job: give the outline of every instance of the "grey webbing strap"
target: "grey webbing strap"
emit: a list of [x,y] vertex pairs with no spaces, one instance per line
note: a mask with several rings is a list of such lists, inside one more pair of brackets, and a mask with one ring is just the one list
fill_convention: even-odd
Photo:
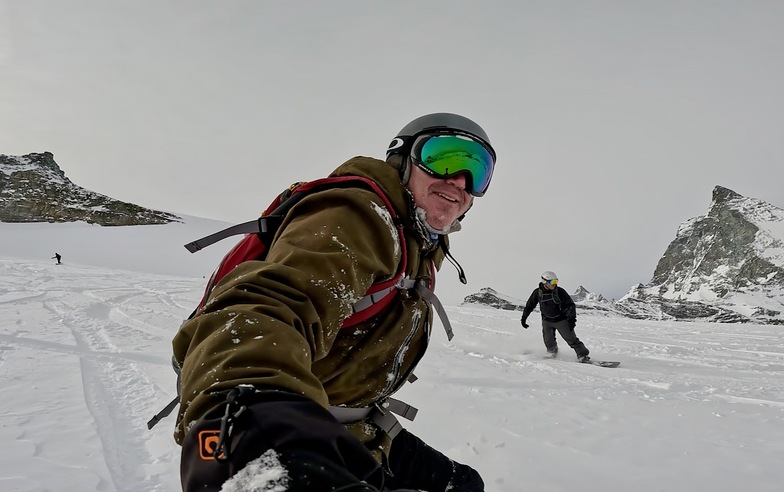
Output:
[[440,300],[436,297],[435,293],[431,290],[422,282],[416,282],[416,290],[421,294],[423,298],[430,302],[434,306],[445,329],[449,341],[455,336],[454,335],[451,324]]
[[164,407],[160,412],[153,416],[147,424],[148,430],[152,429],[158,422],[170,414],[179,402],[179,396],[177,396]]
[[397,419],[394,414],[398,415],[409,420],[413,421],[418,411],[417,409],[399,400],[392,398],[388,398],[387,400],[376,406],[370,415],[371,421],[388,434],[393,439],[403,428]]
[[414,289],[420,293],[422,297],[434,306],[443,325],[449,341],[455,336],[446,312],[442,304],[433,291],[426,286],[424,281],[420,281],[408,278],[402,278],[396,285],[365,296],[352,305],[353,313],[359,312],[368,308],[383,298],[394,289]]
[[374,407],[363,407],[355,408],[349,407],[331,406],[327,409],[338,422],[345,424],[351,423],[363,420],[369,416]]
[[393,439],[403,428],[395,416],[390,412],[375,411],[371,413],[371,421],[390,436]]
[[395,285],[365,296],[351,306],[354,314],[369,308],[378,302],[395,289],[400,289],[402,290],[415,288],[417,283],[416,281],[408,278],[401,278]]
[[380,404],[373,406],[357,408],[330,406],[329,411],[340,423],[347,424],[360,421],[368,418],[382,430],[394,438],[403,428],[397,419],[394,414],[398,415],[409,420],[413,421],[418,411],[418,409],[399,400],[390,398]]
[[367,309],[387,295],[390,292],[397,287],[393,286],[365,296],[352,305],[353,314]]
[[172,356],[171,361],[172,367],[177,375],[176,386],[177,392],[177,396],[166,405],[160,412],[153,416],[147,424],[148,430],[150,430],[161,420],[171,414],[175,407],[179,404],[180,400],[181,372],[181,368],[175,356]]
[[399,400],[393,398],[389,398],[380,406],[383,408],[408,420],[413,421],[417,415],[418,409]]
[[377,406],[357,407],[329,406],[328,410],[340,423],[351,423],[360,421],[366,418],[375,410],[380,409],[383,413],[392,412],[411,421],[413,421],[419,410],[412,406],[394,398],[389,398]]
[[256,233],[263,233],[268,232],[267,217],[260,217],[258,219],[235,225],[194,241],[185,245],[185,248],[192,253],[196,252],[221,240],[234,235]]

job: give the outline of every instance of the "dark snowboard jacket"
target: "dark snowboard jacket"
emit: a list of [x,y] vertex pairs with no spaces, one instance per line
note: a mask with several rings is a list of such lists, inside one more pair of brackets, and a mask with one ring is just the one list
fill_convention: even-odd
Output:
[[550,291],[540,282],[538,288],[533,291],[527,302],[523,311],[522,319],[526,320],[531,313],[539,303],[541,315],[543,320],[554,322],[560,321],[566,319],[572,319],[576,320],[576,307],[574,302],[568,293],[562,288],[557,285],[555,290]]

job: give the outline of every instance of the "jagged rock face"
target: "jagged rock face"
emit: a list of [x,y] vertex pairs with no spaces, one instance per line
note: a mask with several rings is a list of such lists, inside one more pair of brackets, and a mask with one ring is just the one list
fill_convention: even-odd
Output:
[[[750,215],[776,221],[782,220],[772,215],[771,206],[761,201],[745,198],[730,190],[718,186],[714,189],[712,204],[707,214],[690,220],[681,225],[675,239],[669,246],[657,265],[651,283],[659,286],[664,297],[686,298],[708,284],[717,297],[721,297],[740,288],[771,280],[771,276],[782,278],[782,269],[756,254],[758,235],[767,235],[749,219]],[[781,242],[774,237],[771,243]]]
[[584,286],[579,286],[577,290],[571,296],[575,303],[590,301],[591,302],[606,302],[606,299],[600,294],[596,294],[589,292]]
[[80,221],[107,226],[160,224],[182,220],[173,214],[152,210],[130,203],[122,202],[77,186],[67,178],[55,161],[51,152],[29,154],[24,156],[9,156],[0,154],[0,222],[71,222]]
[[479,304],[501,309],[515,311],[521,311],[524,306],[503,298],[498,292],[491,288],[482,288],[478,293],[472,294],[464,298],[463,304]]
[[713,190],[713,198],[707,213],[684,222],[657,265],[652,279],[648,284],[635,287],[618,303],[621,310],[633,312],[643,303],[656,306],[659,317],[678,319],[700,319],[729,322],[743,322],[784,323],[784,243],[784,211],[761,200],[742,196],[724,187],[718,186]]

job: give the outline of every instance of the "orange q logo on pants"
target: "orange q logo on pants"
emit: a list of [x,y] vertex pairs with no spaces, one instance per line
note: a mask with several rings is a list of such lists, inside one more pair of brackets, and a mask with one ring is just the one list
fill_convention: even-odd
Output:
[[[220,432],[215,430],[205,430],[198,433],[200,459],[204,461],[215,461],[216,459],[214,455],[215,451],[218,447]],[[218,457],[222,459],[226,456],[222,452]]]

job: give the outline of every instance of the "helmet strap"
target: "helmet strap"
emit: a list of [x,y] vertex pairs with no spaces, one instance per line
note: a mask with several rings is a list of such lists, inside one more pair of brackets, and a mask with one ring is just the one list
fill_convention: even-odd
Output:
[[410,169],[411,169],[409,157],[405,155],[399,154],[394,154],[387,157],[386,162],[391,166],[397,170],[402,184],[407,186],[410,176]]
[[410,157],[404,156],[401,163],[399,170],[400,178],[401,178],[401,182],[405,187],[408,183],[410,178],[411,166]]

